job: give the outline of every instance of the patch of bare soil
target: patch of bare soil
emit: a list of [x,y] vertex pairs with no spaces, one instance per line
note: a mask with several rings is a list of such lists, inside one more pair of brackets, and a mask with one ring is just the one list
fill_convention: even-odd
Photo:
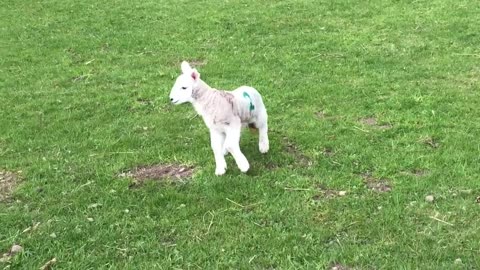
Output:
[[376,118],[372,117],[370,117],[366,118],[360,119],[360,122],[364,125],[370,126],[374,128],[381,129],[383,130],[392,128],[392,125],[388,124],[378,124],[378,122]]
[[361,123],[365,125],[372,126],[373,126],[377,125],[377,121],[376,118],[370,117],[366,118],[364,118],[360,120]]
[[369,172],[362,174],[362,177],[365,184],[370,190],[381,193],[390,192],[392,189],[388,179],[381,179],[373,177]]
[[339,118],[338,116],[334,116],[330,115],[324,111],[323,110],[321,111],[315,112],[315,115],[317,119],[319,119],[324,120],[322,119],[329,120],[335,120]]
[[[23,247],[15,244],[15,245],[12,246],[9,252],[5,253],[1,256],[0,257],[0,263],[3,262],[9,262],[11,258],[15,256],[17,253],[21,253],[23,251]],[[6,269],[5,267],[4,269]]]
[[137,98],[136,100],[139,104],[144,105],[153,105],[153,101],[149,99],[145,98]]
[[335,151],[331,148],[327,147],[325,148],[324,148],[322,152],[324,156],[329,157],[331,157],[335,155]]
[[430,136],[424,138],[423,137],[421,141],[425,144],[429,146],[434,149],[438,148],[440,145],[437,139],[434,138]]
[[319,111],[315,113],[316,117],[320,119],[324,119],[326,116],[325,117],[325,112],[323,111]]
[[329,188],[322,184],[318,184],[320,185],[317,185],[316,190],[318,190],[319,193],[315,195],[311,198],[312,200],[317,201],[323,199],[330,199],[334,198],[341,197],[345,196],[347,193],[346,191],[340,191],[332,189]]
[[265,164],[265,168],[269,170],[275,170],[279,168],[279,164],[278,164],[274,162],[268,162],[266,163]]
[[190,59],[186,61],[193,67],[199,67],[204,66],[209,62],[205,59]]
[[294,157],[297,165],[301,167],[308,167],[312,165],[312,162],[310,158],[304,154],[298,149],[297,145],[292,142],[286,137],[284,137],[285,145],[285,151],[290,155]]
[[10,197],[17,184],[18,184],[19,178],[16,173],[5,171],[0,171],[0,202],[7,201]]
[[137,182],[132,184],[135,186],[149,180],[166,181],[181,181],[191,177],[193,173],[193,167],[191,166],[171,164],[154,164],[156,165],[145,166],[141,166],[134,169],[130,171],[119,174],[120,177],[129,177],[134,179]]

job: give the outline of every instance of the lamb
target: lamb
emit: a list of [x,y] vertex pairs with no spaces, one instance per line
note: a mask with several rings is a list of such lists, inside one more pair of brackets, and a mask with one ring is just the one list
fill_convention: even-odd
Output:
[[203,119],[210,132],[211,147],[213,151],[216,165],[215,173],[218,177],[226,172],[227,166],[224,156],[231,153],[240,171],[246,173],[250,167],[249,162],[241,151],[239,146],[242,127],[249,127],[258,129],[259,137],[259,142],[258,144],[260,153],[267,153],[269,149],[268,128],[267,122],[268,118],[266,109],[261,96],[257,90],[251,87],[245,86],[240,87],[232,91],[223,91],[212,88],[200,79],[200,73],[189,65],[185,60],[181,64],[182,74],[178,76],[174,85],[170,93],[170,101],[176,105],[189,102]]

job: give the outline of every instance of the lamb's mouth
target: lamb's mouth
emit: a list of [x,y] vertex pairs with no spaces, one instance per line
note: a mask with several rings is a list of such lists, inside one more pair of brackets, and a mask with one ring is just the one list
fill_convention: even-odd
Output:
[[178,100],[174,101],[172,101],[172,104],[174,104],[178,103]]

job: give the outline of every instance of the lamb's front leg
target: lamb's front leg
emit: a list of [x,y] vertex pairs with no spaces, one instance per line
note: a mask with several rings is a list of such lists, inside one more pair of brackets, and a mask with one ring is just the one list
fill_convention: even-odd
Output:
[[211,146],[214,154],[216,166],[215,173],[217,175],[222,175],[226,172],[227,166],[224,156],[223,151],[223,147],[225,140],[225,134],[214,130],[210,130]]

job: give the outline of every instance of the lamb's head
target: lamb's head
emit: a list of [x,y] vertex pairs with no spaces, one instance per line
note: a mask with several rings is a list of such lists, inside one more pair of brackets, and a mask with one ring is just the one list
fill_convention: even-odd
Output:
[[193,100],[192,93],[193,95],[193,89],[197,86],[200,79],[200,75],[198,71],[194,69],[185,61],[182,61],[181,68],[182,74],[177,78],[175,83],[170,93],[170,101],[176,105],[181,104],[187,102],[192,102]]

